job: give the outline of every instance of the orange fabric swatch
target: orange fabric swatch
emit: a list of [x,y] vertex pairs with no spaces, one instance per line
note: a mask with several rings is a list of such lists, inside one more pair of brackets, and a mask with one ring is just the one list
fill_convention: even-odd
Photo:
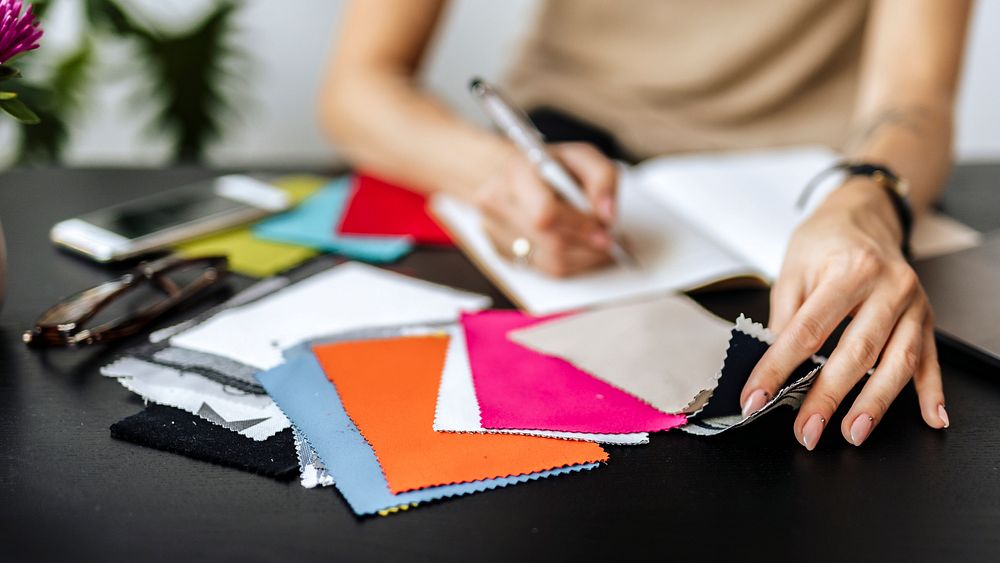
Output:
[[424,336],[327,344],[314,347],[314,352],[328,378],[335,384],[346,411],[374,450],[393,494],[427,487],[531,473],[564,466],[608,460],[607,453],[596,443],[514,435],[468,434],[434,432],[433,425],[437,393],[449,339],[444,336]]

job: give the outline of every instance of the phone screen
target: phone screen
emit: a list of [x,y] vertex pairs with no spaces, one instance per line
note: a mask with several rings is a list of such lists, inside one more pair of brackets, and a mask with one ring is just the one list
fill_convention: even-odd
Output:
[[214,215],[227,213],[239,209],[246,209],[249,205],[215,194],[214,183],[210,181],[176,189],[81,216],[80,219],[129,239],[134,239],[190,223]]

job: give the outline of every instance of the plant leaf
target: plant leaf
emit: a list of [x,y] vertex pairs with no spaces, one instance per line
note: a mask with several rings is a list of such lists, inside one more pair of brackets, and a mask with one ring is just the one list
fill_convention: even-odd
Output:
[[0,91],[0,100],[4,100],[16,98],[17,96],[18,95],[14,92],[6,91]]
[[11,86],[21,100],[34,109],[42,121],[37,125],[22,128],[22,139],[18,156],[20,162],[37,161],[45,162],[56,161],[69,138],[68,122],[79,110],[89,83],[89,70],[93,52],[90,39],[85,39],[78,48],[57,62],[48,81],[42,85],[20,82]]
[[165,36],[136,22],[114,2],[103,3],[107,25],[134,38],[149,67],[154,83],[153,92],[163,101],[155,119],[156,129],[175,132],[174,159],[178,161],[196,161],[201,158],[208,143],[218,137],[223,129],[224,119],[234,112],[230,94],[224,89],[225,69],[232,58],[239,54],[229,47],[227,40],[234,27],[234,17],[238,4],[231,0],[224,0],[198,24],[188,31],[177,35]]
[[14,67],[10,66],[6,64],[0,64],[0,81],[20,77],[20,73],[18,69]]
[[38,124],[40,120],[38,116],[20,100],[15,97],[0,99],[0,109],[1,109],[15,119],[25,124]]
[[31,4],[33,7],[33,12],[39,19],[43,19],[52,3],[54,3],[49,0],[34,0]]

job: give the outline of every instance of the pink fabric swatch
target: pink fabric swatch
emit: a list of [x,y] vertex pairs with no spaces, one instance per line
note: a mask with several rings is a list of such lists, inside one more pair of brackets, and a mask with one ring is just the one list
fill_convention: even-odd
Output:
[[465,331],[470,365],[484,428],[501,429],[521,429],[597,433],[626,433],[667,430],[684,424],[687,418],[681,414],[666,414],[576,368],[564,360],[540,354],[509,341],[507,332],[548,320],[552,317],[535,318],[516,311],[486,311],[474,314],[464,314],[461,319]]

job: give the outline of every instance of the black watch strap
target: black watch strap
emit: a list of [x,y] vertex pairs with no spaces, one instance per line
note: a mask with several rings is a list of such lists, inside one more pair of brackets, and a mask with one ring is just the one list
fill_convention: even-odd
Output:
[[843,172],[847,178],[858,176],[870,178],[881,187],[890,199],[899,220],[902,232],[901,248],[904,255],[908,260],[912,257],[911,246],[911,240],[913,225],[913,212],[906,195],[907,191],[907,183],[886,166],[865,162],[841,161],[822,171],[809,182],[803,190],[796,204],[798,208],[803,209],[813,192],[823,179],[836,172]]

